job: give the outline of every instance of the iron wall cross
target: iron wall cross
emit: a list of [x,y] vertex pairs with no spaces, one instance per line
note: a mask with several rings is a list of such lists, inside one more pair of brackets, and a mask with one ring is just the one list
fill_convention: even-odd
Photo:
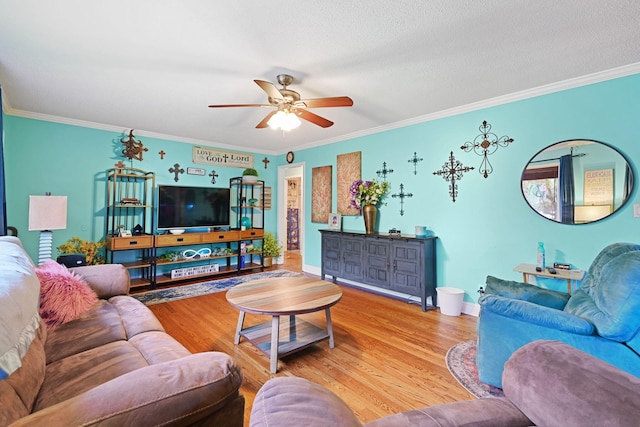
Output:
[[404,185],[400,183],[400,193],[394,194],[392,194],[393,199],[397,197],[400,198],[401,207],[400,214],[402,217],[404,213],[403,205],[404,201],[404,198],[409,198],[413,196],[413,194],[411,193],[404,193]]
[[444,164],[442,169],[432,173],[435,175],[441,175],[445,181],[450,182],[449,187],[449,193],[452,199],[455,203],[458,192],[458,188],[457,181],[461,180],[464,172],[467,172],[474,169],[473,167],[463,166],[461,162],[455,159],[452,151],[451,150],[448,162]]
[[212,170],[210,174],[209,175],[212,179],[211,178],[211,183],[214,184],[216,183],[216,179],[218,176],[218,175],[215,170]]
[[180,168],[180,164],[176,163],[173,168],[169,168],[168,172],[175,174],[174,181],[177,182],[179,181],[179,174],[180,174],[184,173],[184,169]]
[[265,157],[262,161],[264,163],[264,167],[266,170],[269,162],[270,164],[270,162],[266,156]]
[[386,179],[387,175],[392,173],[394,172],[393,169],[387,169],[387,165],[386,162],[383,162],[383,166],[381,170],[376,171],[376,172],[379,177],[381,176],[386,182]]
[[491,131],[491,125],[485,120],[479,128],[481,133],[477,135],[473,142],[467,142],[463,145],[460,148],[466,152],[474,151],[477,155],[483,156],[479,171],[486,179],[491,172],[492,174],[493,168],[488,159],[488,155],[493,154],[500,146],[505,147],[515,140],[506,136],[498,138],[496,134]]
[[417,152],[414,152],[413,158],[409,159],[408,161],[409,163],[413,163],[414,167],[414,175],[418,174],[417,173],[417,163],[424,160],[422,159],[424,158],[418,158],[417,156]]

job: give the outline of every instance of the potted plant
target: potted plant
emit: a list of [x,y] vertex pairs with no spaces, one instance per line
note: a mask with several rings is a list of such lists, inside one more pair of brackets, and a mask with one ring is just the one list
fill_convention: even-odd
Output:
[[87,241],[78,237],[73,237],[63,244],[57,247],[57,249],[61,255],[76,254],[83,254],[86,258],[86,264],[88,265],[105,264],[105,257],[101,254],[102,250],[106,245],[106,241],[94,242]]
[[264,236],[262,249],[263,255],[263,263],[265,267],[271,267],[273,262],[273,258],[277,258],[281,256],[282,252],[282,247],[279,243],[276,237],[273,233],[269,232],[265,232]]
[[247,168],[243,171],[242,176],[243,182],[255,182],[257,181],[258,173],[256,169],[252,168]]

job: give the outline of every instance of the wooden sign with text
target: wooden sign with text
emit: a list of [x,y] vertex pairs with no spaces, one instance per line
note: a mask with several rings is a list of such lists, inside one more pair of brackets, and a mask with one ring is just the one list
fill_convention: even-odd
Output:
[[192,159],[193,163],[219,166],[245,168],[254,168],[254,158],[253,154],[250,154],[238,152],[224,151],[216,149],[196,146],[193,146]]

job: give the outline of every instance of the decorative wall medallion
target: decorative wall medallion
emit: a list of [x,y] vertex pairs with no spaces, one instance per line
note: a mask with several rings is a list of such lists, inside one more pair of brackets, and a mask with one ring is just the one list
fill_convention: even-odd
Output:
[[400,214],[402,217],[404,214],[403,204],[404,202],[404,198],[409,198],[413,196],[413,194],[411,193],[404,193],[404,185],[400,183],[400,192],[396,194],[392,194],[393,199],[394,198],[400,198],[401,207]]
[[177,163],[175,163],[173,168],[169,168],[168,172],[175,174],[174,181],[177,182],[179,181],[179,174],[180,174],[184,173],[184,169],[180,168],[180,165]]
[[294,160],[294,153],[291,151],[289,151],[286,155],[286,159],[287,163],[291,164]]
[[458,192],[458,188],[457,181],[461,180],[464,172],[467,172],[474,169],[473,167],[463,166],[462,163],[454,158],[453,152],[450,152],[449,161],[444,164],[442,169],[432,173],[435,175],[441,175],[445,180],[449,182],[449,193],[452,199],[455,203]]
[[485,120],[479,128],[481,133],[477,135],[473,142],[467,142],[463,145],[460,148],[466,152],[474,151],[478,156],[483,156],[479,171],[486,179],[491,172],[492,174],[493,168],[488,159],[488,155],[493,154],[500,146],[505,147],[515,140],[506,136],[498,138],[496,134],[491,131],[491,125]]
[[413,163],[414,167],[414,175],[418,174],[417,173],[417,163],[424,160],[422,159],[424,158],[418,158],[417,156],[417,152],[414,152],[413,158],[409,159],[408,161],[409,163]]
[[122,151],[123,156],[130,160],[135,159],[142,161],[143,159],[143,152],[149,149],[144,147],[142,141],[135,141],[133,133],[134,129],[131,129],[128,139],[120,139],[121,143],[126,146]]
[[377,171],[376,172],[378,176],[378,177],[382,177],[386,182],[386,179],[387,175],[392,173],[394,172],[393,169],[387,169],[387,163],[385,162],[383,162],[383,168]]

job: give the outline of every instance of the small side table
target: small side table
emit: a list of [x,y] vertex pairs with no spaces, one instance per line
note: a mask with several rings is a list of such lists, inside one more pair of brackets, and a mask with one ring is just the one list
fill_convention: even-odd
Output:
[[577,281],[581,281],[585,274],[585,270],[573,270],[555,269],[557,274],[551,274],[548,268],[546,268],[541,271],[536,271],[536,265],[523,263],[518,265],[514,269],[514,271],[523,273],[523,282],[528,283],[528,279],[529,275],[540,277],[567,280],[567,293],[571,294],[574,284],[577,285]]

